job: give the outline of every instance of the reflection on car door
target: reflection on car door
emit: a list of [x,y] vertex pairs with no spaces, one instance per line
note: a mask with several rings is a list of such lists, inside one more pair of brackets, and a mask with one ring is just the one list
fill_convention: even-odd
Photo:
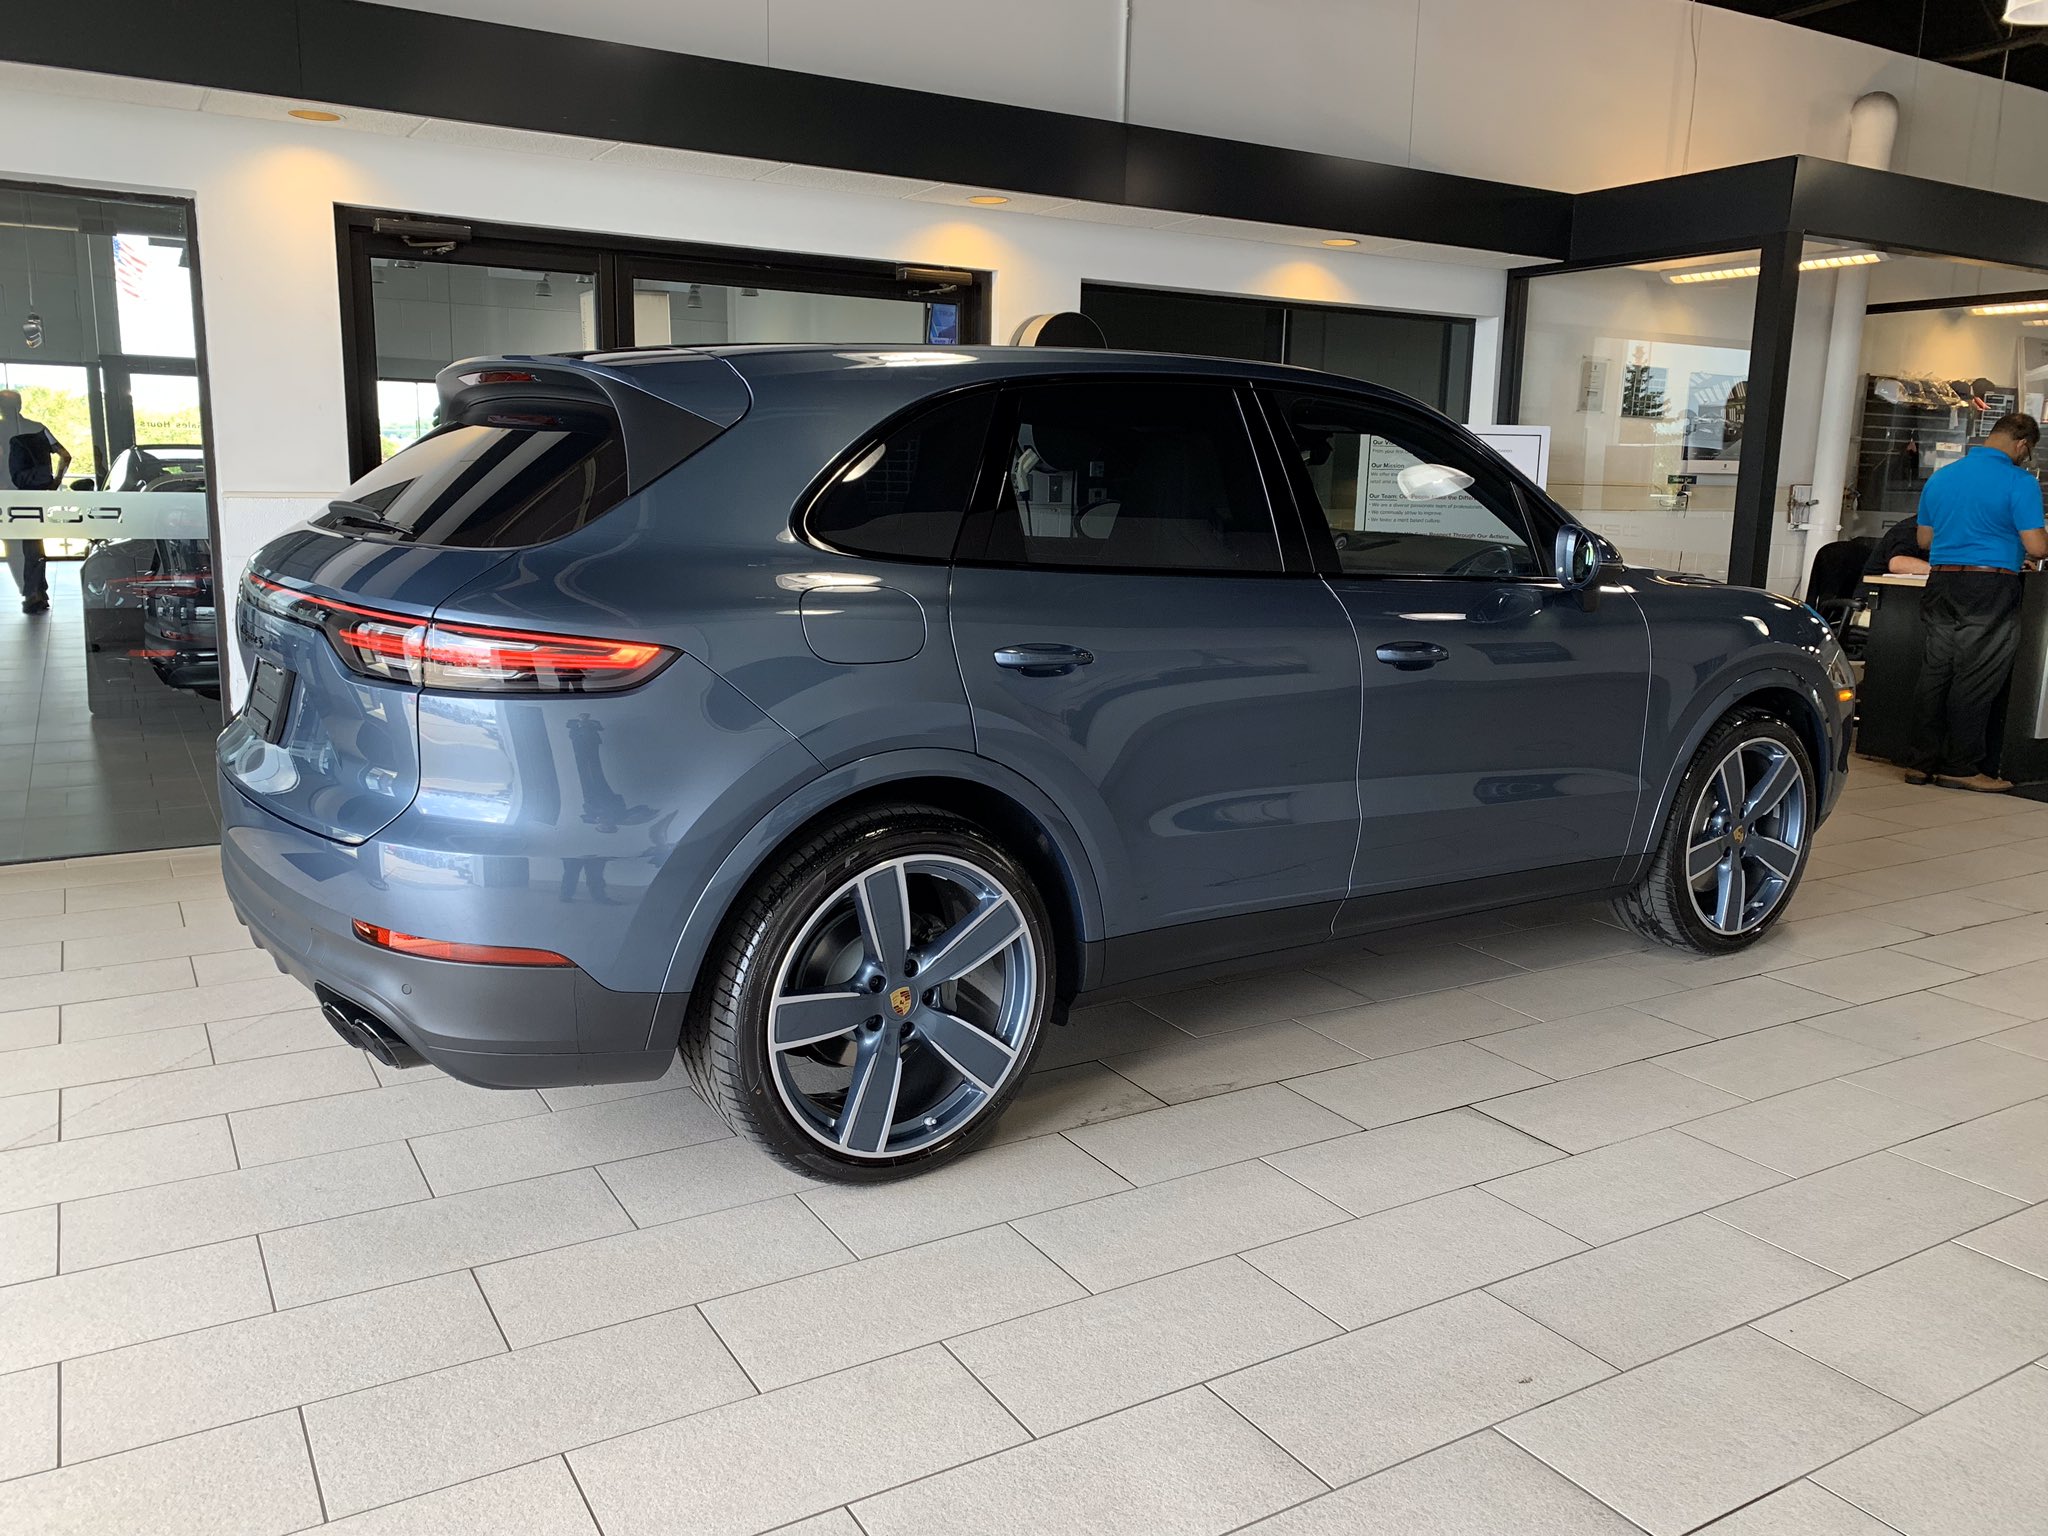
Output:
[[1269,398],[1275,432],[1300,466],[1294,478],[1313,537],[1327,536],[1331,584],[1356,627],[1365,684],[1359,760],[1361,833],[1352,886],[1361,895],[1545,871],[1555,878],[1529,884],[1530,893],[1607,883],[1626,848],[1642,790],[1642,753],[1649,681],[1648,628],[1632,595],[1610,586],[1590,609],[1549,577],[1552,526],[1506,471],[1459,434],[1387,401],[1279,394]]
[[[1245,402],[1228,386],[1164,380],[1095,381],[1018,387],[998,410],[995,450],[955,568],[951,618],[980,751],[1040,785],[1071,814],[1092,846],[1110,934],[1130,934],[1202,919],[1296,907],[1264,941],[1324,933],[1349,884],[1356,830],[1355,767],[1360,681],[1356,644],[1341,605],[1299,559],[1286,571],[1266,487],[1246,431]],[[1189,966],[1221,955],[1188,953]]]

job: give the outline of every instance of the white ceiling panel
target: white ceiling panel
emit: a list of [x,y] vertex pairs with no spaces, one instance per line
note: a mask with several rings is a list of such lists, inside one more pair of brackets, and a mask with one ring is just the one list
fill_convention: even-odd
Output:
[[784,162],[735,156],[718,155],[652,145],[616,144],[597,156],[598,161],[668,172],[752,180],[783,168]]
[[607,141],[440,119],[427,119],[409,136],[421,140],[481,148],[542,154],[569,159],[593,160],[611,146]]
[[[329,131],[344,129],[403,137],[412,135],[427,121],[421,116],[380,111],[345,105],[231,91],[208,90],[199,106],[202,111],[216,114],[290,123],[304,128]],[[342,121],[332,124],[307,124],[289,116],[292,109],[307,108],[336,112]]]
[[817,190],[857,193],[885,197],[902,198],[934,188],[937,184],[922,181],[826,167],[799,165],[786,165],[761,176],[762,181]]
[[767,64],[768,0],[576,0],[567,6],[560,0],[378,0],[382,3],[431,13],[760,64]]

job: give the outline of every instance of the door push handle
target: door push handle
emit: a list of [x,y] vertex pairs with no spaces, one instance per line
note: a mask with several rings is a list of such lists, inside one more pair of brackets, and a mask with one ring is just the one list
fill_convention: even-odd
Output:
[[1064,675],[1093,662],[1095,658],[1091,652],[1079,646],[1055,643],[1031,643],[1001,647],[992,654],[998,667],[1019,672],[1026,677],[1051,677]]
[[1448,658],[1449,653],[1445,648],[1432,642],[1418,641],[1383,643],[1376,648],[1376,660],[1404,671],[1424,670]]

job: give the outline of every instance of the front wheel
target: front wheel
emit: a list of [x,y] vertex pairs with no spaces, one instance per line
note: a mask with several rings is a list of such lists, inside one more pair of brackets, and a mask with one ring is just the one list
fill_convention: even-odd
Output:
[[1635,931],[1665,944],[1706,954],[1732,953],[1753,944],[1780,918],[1801,876],[1810,850],[1817,812],[1814,774],[1808,751],[1796,732],[1775,717],[1744,710],[1721,721],[1698,749],[1673,802],[1655,858],[1636,887],[1615,901],[1617,914]]
[[903,1176],[961,1155],[985,1135],[1028,1071],[1052,999],[1052,939],[1044,907],[1028,874],[974,824],[932,808],[893,805],[859,813],[787,852],[744,899],[707,964],[683,1048],[694,1084],[734,1127],[786,1164],[821,1178],[863,1183]]

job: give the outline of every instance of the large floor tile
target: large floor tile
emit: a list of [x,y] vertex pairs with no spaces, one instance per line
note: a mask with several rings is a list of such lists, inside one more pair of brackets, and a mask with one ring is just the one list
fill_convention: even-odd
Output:
[[[238,1019],[305,1007],[311,997],[306,988],[292,977],[272,974],[196,986],[152,996],[146,1009],[139,1009],[127,998],[69,1003],[64,1007],[64,1039],[83,1040],[136,1032]],[[198,966],[206,957],[153,963],[162,965]],[[263,956],[265,971],[273,969]],[[67,973],[93,976],[97,972]]]
[[321,1528],[323,1536],[446,1536],[453,1532],[472,1532],[479,1536],[600,1536],[564,1459],[552,1457],[343,1519]]
[[442,1195],[583,1167],[731,1135],[729,1127],[690,1089],[678,1089],[414,1137],[411,1146],[434,1193]]
[[2048,1059],[2048,1020],[2039,1020],[1980,1038],[1986,1043],[2042,1059]]
[[1347,1214],[1263,1163],[1253,1162],[1226,1167],[1022,1218],[1013,1223],[1019,1232],[1092,1291],[1100,1292],[1340,1222]]
[[854,1512],[867,1536],[921,1536],[939,1529],[962,1536],[1065,1536],[1083,1530],[1095,1536],[1145,1536],[1168,1530],[1199,1536],[1224,1533],[1321,1490],[1317,1480],[1205,1389],[1196,1388],[1049,1436],[859,1503]]
[[2017,1021],[2014,1016],[1949,994],[1949,988],[1934,992],[1913,994],[1815,1016],[1806,1022],[1811,1028],[1865,1043],[1905,1057],[2007,1030]]
[[1869,1003],[1966,979],[1971,973],[1955,967],[1945,966],[1891,950],[1874,949],[1863,952],[1783,968],[1772,973],[1778,979],[1851,1004]]
[[1470,946],[1527,970],[1545,970],[1582,965],[1603,958],[1644,952],[1648,946],[1643,938],[1610,922],[1582,918],[1546,923],[1470,940]]
[[428,1190],[403,1143],[393,1143],[265,1167],[242,1169],[78,1201],[65,1208],[63,1265],[68,1270],[86,1268],[428,1198]]
[[406,1083],[327,1097],[235,1111],[229,1117],[242,1165],[249,1166],[399,1140],[548,1112],[536,1092],[478,1088],[438,1075]]
[[1102,1061],[1188,1040],[1189,1036],[1131,1000],[1117,1000],[1073,1008],[1067,1023],[1044,1031],[1033,1064],[1034,1070],[1043,1072],[1085,1061]]
[[306,1406],[302,1413],[330,1516],[348,1514],[660,1423],[751,1395],[753,1389],[696,1310],[685,1309],[461,1364]]
[[1793,1306],[1756,1324],[1759,1330],[1910,1407],[1927,1413],[2048,1353],[2048,1282],[1966,1247],[1950,1243],[1932,1248]]
[[58,1206],[51,1205],[0,1214],[0,1287],[55,1275],[57,1268],[57,1250]]
[[1086,1061],[1055,1069],[1035,1071],[1027,1077],[1015,1099],[1003,1111],[1002,1118],[988,1144],[992,1145],[1074,1130],[1161,1107],[1162,1101],[1099,1062]]
[[[1815,917],[1801,916],[1785,923],[1779,931],[1787,945],[1812,960],[1831,960],[1898,944],[1911,944],[1918,936],[1917,930],[1909,926],[1888,922],[1874,916],[1869,907],[1857,910]],[[1890,864],[1919,863],[1907,849],[1897,849],[1899,857]]]
[[72,970],[220,952],[238,952],[250,949],[250,933],[237,922],[152,926],[132,930],[63,940],[63,967]]
[[343,1046],[330,1049],[164,1072],[154,1076],[66,1088],[63,1093],[63,1136],[68,1139],[219,1114],[257,1106],[302,1100],[377,1086],[364,1053]]
[[1546,1022],[1596,1012],[1619,1005],[1634,1005],[1679,990],[1679,984],[1667,978],[1662,971],[1646,965],[1633,965],[1609,960],[1537,972],[1475,987],[1476,994],[1525,1014],[1534,1020]]
[[1686,1133],[1789,1175],[1803,1175],[1920,1136],[1952,1123],[1954,1117],[1928,1111],[1840,1081],[1828,1081],[1735,1108],[1687,1124]]
[[932,1346],[659,1425],[571,1453],[569,1462],[606,1536],[666,1536],[677,1529],[677,1511],[688,1511],[691,1530],[704,1536],[749,1536],[945,1470],[1025,1441],[1025,1432],[942,1347]]
[[58,1366],[49,1364],[0,1376],[0,1483],[55,1467],[58,1461]]
[[67,1461],[121,1451],[499,1353],[506,1347],[477,1287],[468,1275],[456,1273],[259,1316],[68,1361],[64,1366],[63,1439]]
[[1178,1103],[1342,1066],[1359,1060],[1356,1054],[1328,1037],[1298,1023],[1280,1021],[1198,1038],[1186,1038],[1129,1054],[1107,1057],[1107,1064],[1141,1088],[1168,1103]]
[[1141,1005],[1186,1032],[1197,1035],[1216,1034],[1356,1005],[1362,994],[1309,971],[1276,971],[1212,982],[1190,988],[1147,995]]
[[2037,1530],[2048,1503],[2048,1370],[2028,1366],[1814,1474],[1814,1481],[1907,1536],[1968,1536]]
[[1739,1097],[1644,1061],[1630,1063],[1482,1102],[1480,1110],[1566,1151],[1581,1152],[1638,1136],[1739,1104]]
[[1582,1245],[1554,1227],[1482,1191],[1466,1188],[1256,1249],[1245,1255],[1250,1263],[1344,1327],[1357,1328],[1580,1252]]
[[1423,1116],[1546,1083],[1546,1077],[1468,1043],[1456,1042],[1349,1066],[1298,1079],[1290,1087],[1361,1126],[1373,1128]]
[[1703,1536],[1899,1536],[1893,1529],[1811,1481],[1801,1479],[1701,1529]]
[[2038,1277],[2048,1278],[2048,1205],[2037,1205],[2026,1210],[1963,1234],[1957,1241]]
[[1714,1338],[1507,1421],[1503,1433],[1655,1536],[1678,1536],[1870,1441],[1913,1418],[1909,1409],[1746,1327]]
[[[56,971],[13,978],[0,993],[0,1013],[56,1006],[73,1006],[111,999],[116,1005],[110,1011],[134,1018],[146,1018],[166,1006],[175,1007],[174,993],[194,987],[193,974],[188,959],[178,958],[99,967],[81,971]],[[149,1002],[138,1004],[130,999],[148,998]]]
[[2044,982],[2048,982],[2048,960],[2036,960],[2027,963],[1988,972],[1942,987],[1937,995],[2008,1015],[2017,1021],[2030,1021],[2043,1015]]
[[60,1111],[60,1096],[56,1089],[44,1089],[36,1092],[12,1093],[0,1097],[0,1152],[51,1142],[57,1139]]
[[731,1137],[600,1165],[598,1171],[637,1226],[646,1227],[818,1188],[817,1182],[784,1166],[743,1138]]
[[130,1532],[161,1536],[281,1536],[319,1524],[324,1515],[297,1414],[279,1413],[115,1456],[64,1467],[0,1485],[0,1530],[34,1532],[36,1536],[99,1536]]
[[759,1295],[752,1289],[849,1262],[851,1255],[801,1202],[786,1197],[640,1230],[623,1232],[478,1267],[476,1274],[511,1345],[518,1347],[739,1292]]
[[2048,1200],[2048,1098],[2018,1105],[1894,1147],[1899,1154],[2028,1202]]
[[[59,1043],[61,1009],[54,1006],[0,1013],[0,1053],[51,1046]],[[7,976],[7,956],[20,953],[19,948],[0,950],[0,979]],[[4,1054],[0,1054],[0,1065],[5,1063]]]
[[1476,1043],[1484,1049],[1517,1062],[1554,1079],[1574,1078],[1703,1042],[1706,1036],[1629,1007],[1618,1007],[1570,1019],[1531,1025],[1485,1037]]
[[1604,1243],[1709,1208],[1782,1182],[1785,1175],[1678,1131],[1666,1130],[1496,1179],[1485,1185],[1486,1190],[1589,1243]]
[[211,1062],[210,1045],[204,1027],[186,1026],[147,1033],[80,1042],[70,1042],[9,1052],[4,1063],[4,1085],[9,1096],[118,1080],[136,1080],[147,1074],[166,1073]]
[[1069,1139],[1133,1184],[1147,1184],[1350,1134],[1358,1129],[1353,1123],[1277,1083],[1167,1107],[1068,1132]]
[[2016,1052],[1978,1039],[1852,1074],[1845,1081],[1958,1120],[1979,1116],[2048,1094],[2048,1060]]
[[1858,1276],[1953,1236],[1994,1221],[2021,1208],[2017,1200],[1891,1152],[1881,1152],[1785,1183],[1715,1209],[1713,1217],[1844,1276]]
[[1270,1155],[1265,1160],[1295,1180],[1359,1216],[1513,1173],[1564,1157],[1559,1150],[1476,1111],[1460,1108]]
[[859,1186],[811,1184],[801,1197],[849,1249],[863,1257],[1090,1200],[1128,1188],[1124,1180],[1062,1137],[1048,1137],[990,1149],[917,1178],[883,1185]]
[[1630,1369],[1840,1283],[1837,1275],[1700,1214],[1488,1286],[1490,1293],[1621,1369]]
[[1507,977],[1518,973],[1522,967],[1468,944],[1446,944],[1387,954],[1365,951],[1349,958],[1315,965],[1316,972],[1366,997],[1381,1001],[1443,991]]
[[1244,1536],[1484,1536],[1637,1536],[1638,1529],[1492,1430],[1486,1430],[1309,1501],[1245,1529]]
[[288,1307],[580,1242],[625,1230],[631,1223],[593,1170],[581,1171],[357,1214],[269,1233],[260,1240],[278,1306]]
[[1368,1059],[1401,1054],[1523,1027],[1531,1022],[1526,1015],[1468,991],[1452,989],[1314,1015],[1305,1021],[1311,1028]]
[[1264,1361],[1339,1332],[1333,1322],[1239,1259],[1231,1256],[954,1337],[948,1347],[1032,1434],[1041,1435]]
[[255,1240],[241,1240],[0,1288],[0,1374],[269,1312],[272,1304]]
[[215,1062],[220,1063],[327,1048],[336,1040],[332,1027],[316,1009],[301,1009],[209,1022],[206,1027]]
[[1786,1023],[1732,1036],[1658,1057],[1655,1064],[1746,1099],[1763,1098],[1894,1060],[1894,1053],[1879,1047],[1797,1023]]
[[1214,1390],[1306,1466],[1332,1484],[1353,1481],[1595,1382],[1610,1373],[1596,1358],[1484,1293],[1473,1293],[1359,1330],[1221,1379]]
[[[1087,1292],[1015,1231],[1006,1226],[985,1229],[766,1285],[703,1304],[703,1313],[758,1388],[767,1390],[844,1369],[1083,1297]],[[809,1319],[836,1319],[833,1327],[821,1330],[808,1326]]]
[[1895,945],[1895,952],[1928,960],[1976,974],[1997,971],[2048,958],[2048,914],[2029,913]]
[[0,1212],[75,1200],[231,1170],[237,1165],[227,1123],[217,1117],[75,1140],[45,1141],[0,1152]]

